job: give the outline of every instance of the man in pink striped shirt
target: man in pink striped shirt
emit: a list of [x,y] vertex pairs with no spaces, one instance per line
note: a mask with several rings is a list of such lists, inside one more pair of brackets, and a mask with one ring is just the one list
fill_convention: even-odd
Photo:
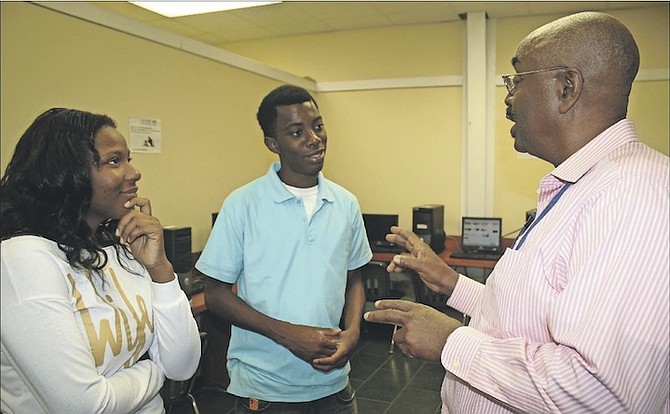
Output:
[[447,371],[442,387],[443,413],[477,414],[518,412],[537,413],[669,413],[669,327],[670,165],[667,157],[640,143],[632,123],[626,119],[628,99],[639,65],[639,50],[629,30],[610,15],[590,12],[563,17],[532,32],[519,45],[512,61],[516,74],[505,76],[507,116],[514,124],[511,131],[516,151],[530,153],[553,164],[555,169],[540,181],[537,216],[502,257],[484,285],[454,272],[412,232],[394,227],[388,239],[409,249],[410,255],[397,255],[389,266],[389,271],[415,270],[430,289],[450,296],[446,304],[472,317],[468,327],[425,305],[402,301],[383,300],[377,303],[378,310],[365,314],[367,321],[392,323],[401,327],[393,338],[406,356],[440,361]]

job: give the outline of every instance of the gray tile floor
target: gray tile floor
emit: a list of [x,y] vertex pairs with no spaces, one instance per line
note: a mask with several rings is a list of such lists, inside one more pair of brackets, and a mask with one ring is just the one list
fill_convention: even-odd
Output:
[[[393,354],[389,353],[392,328],[389,326],[364,323],[364,330],[356,350],[351,360],[352,370],[350,374],[350,380],[356,391],[357,402],[360,414],[440,414],[440,386],[445,372],[440,364],[405,357],[396,349]],[[229,414],[232,410],[233,398],[223,391],[202,389],[194,393],[201,414]],[[174,407],[170,414],[190,414],[194,412],[187,401]]]
[[360,414],[434,414],[440,412],[440,388],[445,372],[441,364],[406,358],[397,348],[393,354],[389,354],[390,340],[392,330],[390,326],[369,325],[362,337],[357,350],[351,360],[352,370],[349,377],[355,389]]
[[[404,357],[398,349],[389,354],[392,326],[363,322],[361,338],[351,361],[350,381],[355,388],[359,414],[440,414],[440,388],[445,372],[441,364]],[[231,414],[234,402],[233,398],[222,390],[198,389],[194,393],[201,414]],[[403,292],[403,299],[412,301],[416,300],[415,286],[410,276],[406,274],[391,274],[391,289]],[[176,405],[170,414],[194,414],[190,401]],[[442,309],[453,317],[461,319],[460,315],[451,309]],[[369,302],[367,309],[374,307]]]

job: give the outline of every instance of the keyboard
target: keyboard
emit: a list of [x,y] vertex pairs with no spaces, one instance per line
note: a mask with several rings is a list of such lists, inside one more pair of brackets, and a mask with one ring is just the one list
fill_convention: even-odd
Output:
[[179,281],[180,286],[189,298],[194,295],[203,291],[205,286],[206,276],[205,276],[194,270],[192,270],[186,273],[179,273],[177,274]]
[[499,260],[503,253],[495,253],[473,252],[452,252],[450,256],[452,258],[468,259],[483,260],[490,260],[495,261]]
[[391,243],[371,243],[371,248],[373,252],[384,253],[401,253],[406,251],[402,246]]

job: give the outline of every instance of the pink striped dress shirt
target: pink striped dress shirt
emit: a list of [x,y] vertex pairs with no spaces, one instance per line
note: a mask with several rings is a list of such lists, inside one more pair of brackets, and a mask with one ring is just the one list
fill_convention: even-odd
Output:
[[441,360],[447,372],[442,387],[443,413],[477,414],[519,412],[532,413],[669,413],[669,325],[670,307],[669,290],[670,166],[668,157],[640,143],[631,122],[623,119],[602,133],[556,168],[540,182],[537,210],[539,215],[565,183],[573,183],[552,209],[536,224],[519,250],[507,250],[484,285],[462,276],[447,304],[472,317],[469,326],[456,329],[443,348]]

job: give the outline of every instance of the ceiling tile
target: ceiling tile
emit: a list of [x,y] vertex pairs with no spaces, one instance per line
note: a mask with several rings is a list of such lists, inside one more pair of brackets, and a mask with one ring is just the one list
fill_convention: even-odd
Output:
[[250,23],[246,20],[232,13],[224,12],[217,12],[211,13],[174,18],[174,20],[192,27],[196,27],[203,31],[211,33],[234,30],[240,30],[257,27],[255,25]]
[[291,4],[315,18],[324,20],[353,18],[363,16],[372,16],[380,14],[374,6],[376,2],[367,2],[351,1],[347,2],[329,1],[323,2],[295,2]]
[[165,17],[141,7],[135,5],[128,2],[116,1],[111,1],[109,2],[87,2],[87,3],[95,6],[115,13],[131,19],[144,22],[165,19]]
[[262,26],[270,26],[280,24],[290,25],[314,20],[314,17],[290,3],[281,3],[258,7],[234,10],[230,12],[249,22]]
[[335,18],[329,17],[325,23],[336,31],[361,29],[379,27],[391,26],[392,22],[384,15],[372,15],[368,16],[352,16],[345,18]]
[[[529,15],[529,2],[455,2],[451,5],[457,13],[460,14],[472,12],[486,12],[489,18],[508,17],[516,15]],[[543,4],[546,2],[537,2]]]
[[321,22],[315,21],[308,22],[298,25],[275,24],[267,27],[275,36],[291,36],[315,33],[320,33],[333,31],[332,27]]
[[282,36],[411,24],[425,24],[458,20],[460,14],[471,12],[486,11],[489,18],[511,17],[544,14],[568,13],[591,9],[605,11],[626,8],[657,7],[668,2],[616,2],[586,2],[566,1],[528,2],[520,1],[514,2],[492,1],[487,2],[467,1],[455,2],[431,1],[288,1],[278,4],[174,18],[170,19],[127,2],[114,1],[110,2],[85,2],[91,5],[133,20],[139,21],[216,46],[230,42]]
[[[570,2],[551,2],[535,3],[529,2],[529,14],[534,15],[569,13],[575,10],[575,6]],[[580,10],[605,10],[607,7],[607,2],[580,2]]]
[[271,38],[278,35],[268,28],[250,28],[247,29],[227,31],[223,31],[216,34],[217,41],[210,44],[225,49],[224,45],[228,43],[259,39]]

